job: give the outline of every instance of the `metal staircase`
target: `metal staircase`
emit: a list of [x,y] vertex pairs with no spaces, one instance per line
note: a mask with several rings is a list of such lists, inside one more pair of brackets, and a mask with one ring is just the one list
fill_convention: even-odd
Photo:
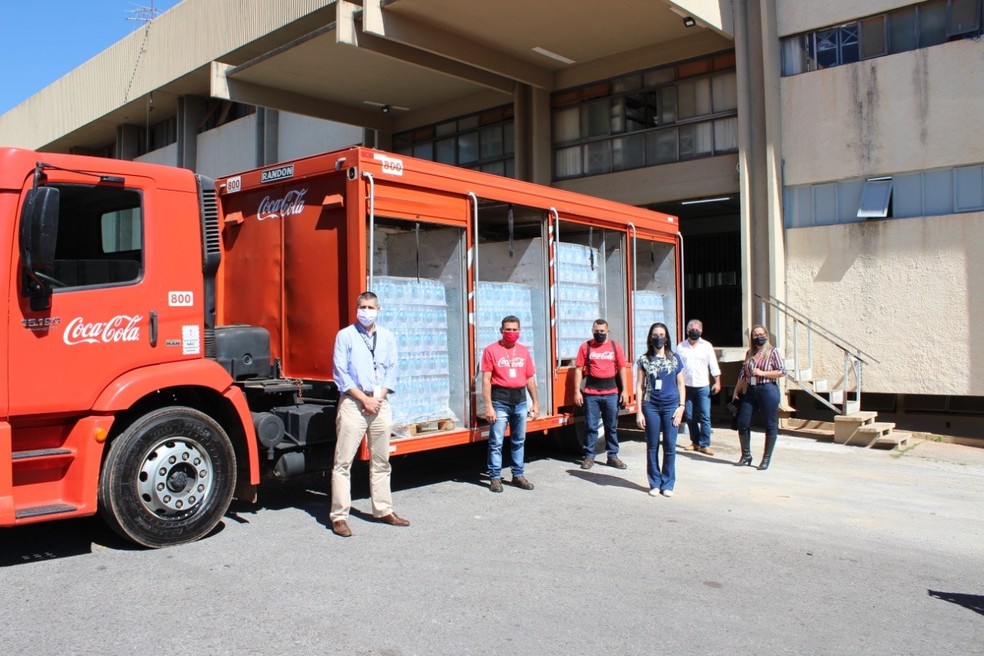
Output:
[[[878,359],[784,302],[771,296],[765,297],[755,294],[760,306],[761,323],[766,324],[767,310],[772,309],[777,315],[775,342],[783,345],[788,382],[834,412],[834,425],[833,438],[835,442],[863,446],[895,447],[905,442],[908,436],[894,431],[894,423],[876,421],[877,412],[861,412],[862,370],[864,365],[878,364]],[[843,360],[841,379],[832,382],[814,375],[814,343],[819,341],[818,350],[823,349],[825,359],[830,352]]]

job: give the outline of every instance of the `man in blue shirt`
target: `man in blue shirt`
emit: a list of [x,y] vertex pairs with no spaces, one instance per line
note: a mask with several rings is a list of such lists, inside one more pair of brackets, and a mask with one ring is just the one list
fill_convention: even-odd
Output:
[[336,337],[333,359],[334,371],[333,376],[340,393],[336,422],[337,439],[332,477],[331,512],[332,532],[342,537],[350,537],[352,533],[347,522],[351,506],[351,465],[363,437],[367,434],[370,453],[370,493],[373,516],[379,521],[396,526],[409,526],[410,522],[396,515],[392,510],[391,477],[389,452],[392,412],[387,396],[395,390],[397,375],[397,347],[395,337],[390,331],[375,324],[379,306],[377,295],[368,291],[359,295],[357,301],[357,322],[339,331]]

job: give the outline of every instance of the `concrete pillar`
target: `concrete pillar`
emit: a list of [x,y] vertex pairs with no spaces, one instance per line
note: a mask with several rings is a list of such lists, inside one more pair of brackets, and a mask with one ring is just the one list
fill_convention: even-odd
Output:
[[256,107],[256,165],[261,167],[280,161],[279,152],[279,111],[275,109]]
[[514,152],[517,179],[548,185],[552,182],[551,126],[550,95],[549,91],[524,85],[517,84],[514,93],[514,133],[515,137]]
[[198,130],[206,114],[207,108],[207,103],[205,99],[194,96],[180,96],[178,100],[177,113],[177,155],[176,162],[177,166],[196,171],[197,163],[197,144]]
[[124,124],[117,126],[116,132],[116,139],[114,151],[114,157],[118,159],[127,160],[134,160],[140,153],[141,129],[137,126]]

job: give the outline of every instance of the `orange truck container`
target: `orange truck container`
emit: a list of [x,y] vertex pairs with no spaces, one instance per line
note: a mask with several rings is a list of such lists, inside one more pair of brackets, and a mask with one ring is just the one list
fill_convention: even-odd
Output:
[[331,379],[335,333],[353,321],[356,296],[369,288],[380,297],[379,323],[396,333],[400,355],[400,385],[391,398],[395,416],[391,453],[397,455],[488,439],[476,385],[483,346],[497,339],[499,322],[505,315],[517,315],[536,363],[541,414],[526,425],[529,435],[570,429],[574,421],[572,362],[594,319],[604,317],[631,357],[637,357],[651,322],[663,321],[680,335],[680,243],[676,217],[579,194],[365,148],[352,148],[249,171],[213,181],[183,169],[127,161],[0,149],[0,226],[9,256],[2,270],[8,316],[0,330],[0,527],[99,513],[120,535],[151,548],[192,541],[210,533],[235,497],[251,499],[263,475],[284,478],[330,465],[338,391]]

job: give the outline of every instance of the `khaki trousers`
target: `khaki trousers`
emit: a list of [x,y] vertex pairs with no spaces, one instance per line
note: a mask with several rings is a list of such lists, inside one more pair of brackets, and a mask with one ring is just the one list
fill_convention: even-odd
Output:
[[374,415],[363,414],[361,404],[343,393],[339,404],[336,419],[336,432],[337,438],[331,487],[331,521],[347,520],[351,506],[351,466],[364,435],[368,435],[368,444],[371,456],[370,467],[370,492],[373,516],[379,518],[392,513],[391,476],[391,466],[389,462],[389,451],[392,414],[390,404],[384,400],[379,412]]

